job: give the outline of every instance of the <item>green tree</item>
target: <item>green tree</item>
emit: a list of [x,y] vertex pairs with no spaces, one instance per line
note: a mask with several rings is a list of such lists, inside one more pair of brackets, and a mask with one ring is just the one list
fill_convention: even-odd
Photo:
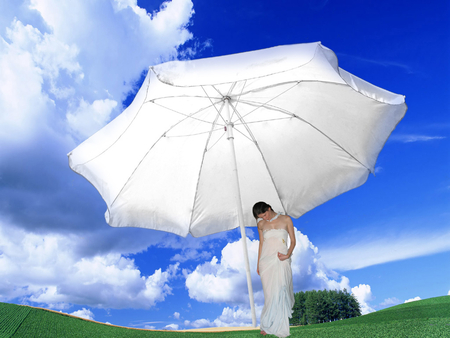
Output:
[[329,320],[332,321],[338,320],[339,318],[340,313],[339,308],[339,303],[338,292],[337,290],[333,290],[328,292],[328,306]]
[[300,323],[300,325],[306,325],[308,324],[307,320],[307,316],[306,313],[307,312],[303,313]]
[[354,295],[350,294],[349,297],[349,305],[351,309],[351,317],[354,317],[361,316],[361,310],[359,302],[357,300]]
[[308,324],[315,324],[319,322],[319,305],[318,300],[319,296],[316,290],[312,290],[307,292],[306,303],[305,301],[306,312],[308,320]]
[[290,324],[293,325],[304,325],[300,323],[305,313],[305,303],[306,297],[305,293],[301,291],[301,292],[296,293],[294,296],[295,300],[292,317],[290,320]]
[[295,301],[293,309],[294,313],[290,321],[291,325],[301,325],[312,324],[349,318],[359,316],[361,315],[360,305],[354,295],[349,294],[346,289],[342,290],[320,290],[318,291],[314,290],[303,292],[299,292],[294,295]]

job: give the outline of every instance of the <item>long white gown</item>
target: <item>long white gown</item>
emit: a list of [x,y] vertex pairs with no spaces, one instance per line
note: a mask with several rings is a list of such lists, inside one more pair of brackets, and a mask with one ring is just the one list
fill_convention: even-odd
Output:
[[289,320],[292,316],[294,301],[294,296],[292,280],[291,259],[280,261],[278,257],[278,252],[287,254],[287,246],[288,232],[283,229],[271,229],[263,231],[263,236],[264,240],[259,263],[259,270],[262,283],[265,301],[261,316],[260,324],[261,330],[263,330],[268,334],[273,334],[279,337],[286,337],[290,335],[289,328]]

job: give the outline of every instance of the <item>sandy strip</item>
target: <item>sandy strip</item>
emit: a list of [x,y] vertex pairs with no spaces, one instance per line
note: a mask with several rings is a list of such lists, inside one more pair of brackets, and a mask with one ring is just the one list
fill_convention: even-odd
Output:
[[65,313],[58,311],[38,307],[34,307],[26,305],[18,305],[21,306],[26,306],[32,308],[38,309],[70,317],[89,322],[121,328],[129,329],[134,330],[151,331],[169,332],[201,332],[205,333],[210,332],[219,332],[236,331],[259,330],[261,329],[258,327],[219,327],[201,328],[197,329],[177,330],[156,330],[136,328],[122,326],[110,324],[105,323],[87,319]]

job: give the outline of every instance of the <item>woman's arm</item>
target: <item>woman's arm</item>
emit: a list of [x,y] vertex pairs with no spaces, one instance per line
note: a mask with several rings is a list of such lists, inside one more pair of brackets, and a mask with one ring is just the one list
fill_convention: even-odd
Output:
[[290,245],[287,254],[285,255],[281,253],[278,253],[278,256],[281,261],[283,261],[287,259],[291,256],[296,244],[295,232],[294,229],[292,220],[289,216],[285,216],[287,219],[287,229],[290,239]]
[[257,226],[259,235],[259,247],[258,254],[257,267],[257,271],[258,275],[260,274],[259,271],[259,264],[262,248],[263,242],[264,240],[263,235],[263,231],[261,227],[260,228],[260,223],[263,221],[260,221]]

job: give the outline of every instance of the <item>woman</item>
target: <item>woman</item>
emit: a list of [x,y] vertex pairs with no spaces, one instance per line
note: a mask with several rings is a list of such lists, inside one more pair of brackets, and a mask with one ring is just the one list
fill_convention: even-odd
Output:
[[[294,229],[291,217],[275,213],[270,206],[264,202],[257,202],[253,208],[253,215],[257,220],[257,224],[260,242],[259,246],[257,271],[261,278],[265,300],[260,322],[261,334],[273,334],[279,337],[285,337],[289,336],[289,319],[292,315],[292,308],[294,304],[294,297],[292,279],[291,262],[290,258],[296,243]],[[290,245],[287,249],[287,239],[289,235],[290,241]]]

